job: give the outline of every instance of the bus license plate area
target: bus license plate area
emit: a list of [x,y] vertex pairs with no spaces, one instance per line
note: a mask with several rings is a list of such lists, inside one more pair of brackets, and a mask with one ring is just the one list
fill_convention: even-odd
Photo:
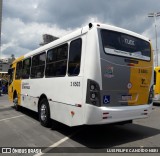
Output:
[[127,101],[132,100],[132,95],[122,95],[121,98],[123,101]]

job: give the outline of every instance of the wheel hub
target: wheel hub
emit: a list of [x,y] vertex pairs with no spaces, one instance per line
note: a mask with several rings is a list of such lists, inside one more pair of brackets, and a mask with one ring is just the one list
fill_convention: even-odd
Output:
[[41,120],[44,121],[45,121],[47,117],[46,107],[43,103],[41,106]]

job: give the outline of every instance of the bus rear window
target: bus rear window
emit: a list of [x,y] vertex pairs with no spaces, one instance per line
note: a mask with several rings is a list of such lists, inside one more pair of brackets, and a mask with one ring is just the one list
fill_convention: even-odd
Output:
[[102,43],[103,43],[104,50],[106,54],[118,55],[120,56],[134,58],[143,60],[148,61],[150,61],[151,53],[150,47],[150,43],[146,41],[123,33],[107,30],[101,30]]

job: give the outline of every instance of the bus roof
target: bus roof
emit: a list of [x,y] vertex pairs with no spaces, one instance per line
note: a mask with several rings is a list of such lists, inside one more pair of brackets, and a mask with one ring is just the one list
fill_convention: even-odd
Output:
[[18,61],[28,57],[42,52],[46,50],[50,49],[50,48],[63,43],[64,42],[65,42],[73,38],[75,38],[82,35],[83,34],[87,33],[92,27],[94,27],[98,28],[111,30],[120,32],[131,35],[136,37],[147,41],[149,42],[151,41],[147,38],[139,34],[122,28],[106,24],[96,23],[91,23],[89,24],[93,26],[89,28],[89,26],[88,25],[84,27],[80,28],[75,31],[64,36],[45,45],[38,48],[28,53],[23,56],[20,57],[13,62],[13,64]]
[[118,27],[112,25],[104,24],[100,24],[94,23],[94,25],[99,25],[100,28],[105,29],[116,31],[121,32],[126,34],[131,35],[136,37],[147,41],[150,42],[149,38],[148,38],[144,36],[129,30]]

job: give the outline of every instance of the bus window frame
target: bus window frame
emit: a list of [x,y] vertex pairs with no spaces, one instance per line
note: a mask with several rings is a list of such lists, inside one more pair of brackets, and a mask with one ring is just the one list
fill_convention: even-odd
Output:
[[[46,59],[46,63],[45,74],[45,78],[49,78],[60,77],[65,77],[68,71],[68,63],[69,49],[69,44],[68,43],[64,43],[56,47],[51,48],[47,50]],[[56,66],[56,64],[60,63],[58,62],[66,62],[66,69],[65,74],[61,75],[56,74],[54,75],[48,75],[47,70],[46,72],[47,66],[47,65],[52,64]],[[66,45],[67,51],[67,55],[65,59],[64,58],[62,59],[57,60],[58,58],[57,59],[58,53],[58,49],[62,48],[60,47],[65,47]],[[49,53],[52,53],[51,50],[54,50],[56,54],[56,58],[53,60],[52,61],[48,61],[48,57]],[[55,71],[57,71],[56,67],[55,66]]]
[[[141,61],[150,62],[151,62],[152,58],[152,51],[150,42],[137,37],[132,35],[129,35],[129,34],[117,31],[106,29],[100,29],[100,36],[102,44],[102,46],[103,50],[106,55],[116,56],[124,58],[132,59]],[[150,56],[150,60],[146,60],[138,58],[124,56],[118,55],[107,53],[105,51],[104,41],[102,40],[104,40],[102,36],[102,31],[108,31],[116,33],[121,33],[119,34],[130,36],[137,39],[147,42],[149,44],[150,54],[149,58]],[[115,50],[119,50],[117,49],[115,49],[114,47]],[[112,49],[114,49],[113,48],[109,48]],[[121,51],[120,49],[119,51]]]
[[[15,80],[19,80],[22,79],[22,74],[23,64],[23,60],[20,61],[19,60],[16,64],[15,75]],[[20,69],[17,69],[17,65],[19,65],[20,62],[21,64],[21,68],[18,67]],[[18,76],[19,76],[17,79],[17,74],[19,71],[20,72]],[[18,72],[17,72],[17,71],[18,71]]]
[[[46,51],[42,51],[44,52],[41,52],[31,57],[31,61],[30,72],[30,78],[33,79],[37,79],[44,78],[45,74],[46,62]],[[44,66],[43,72],[43,76],[39,77],[35,77],[35,74],[33,78],[32,75],[32,68],[40,67],[40,66]],[[39,56],[42,55],[45,54],[45,60],[43,65],[42,64],[40,65],[34,65],[33,67],[33,58],[39,55]]]
[[9,77],[8,85],[9,83],[9,85],[13,82],[14,78],[14,76],[15,68],[10,68],[8,71]]
[[[25,58],[23,61],[22,70],[22,77],[21,75],[22,79],[28,79],[29,79],[31,74],[31,62],[32,58],[31,57],[27,57],[29,58]],[[24,72],[23,74],[24,70],[24,62],[27,60],[29,59],[30,63],[29,70],[29,75],[26,77],[28,78],[24,77]],[[27,69],[28,69],[28,68],[27,67]]]
[[[83,45],[83,41],[82,38],[80,37],[74,40],[73,40],[70,42],[69,51],[68,52],[69,53],[69,57],[68,57],[68,65],[67,66],[68,66],[68,68],[67,68],[67,73],[69,77],[78,76],[80,74],[80,71],[81,71],[81,59],[82,59],[82,45]],[[78,63],[79,67],[78,68],[79,68],[79,72],[77,74],[71,74],[69,72],[70,57],[71,55],[70,55],[70,51],[71,51],[71,44],[77,41],[80,40],[80,60],[79,60],[79,64]],[[76,70],[77,67],[75,67],[75,69],[74,70]],[[76,63],[77,64],[77,63]],[[77,65],[76,66],[77,66]]]

